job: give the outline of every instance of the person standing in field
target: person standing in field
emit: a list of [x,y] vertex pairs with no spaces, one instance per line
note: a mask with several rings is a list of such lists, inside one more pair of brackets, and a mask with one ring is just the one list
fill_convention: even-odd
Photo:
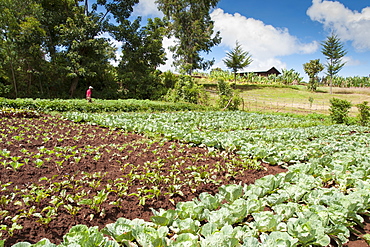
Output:
[[92,91],[93,87],[91,86],[89,86],[88,90],[86,92],[86,98],[88,102],[92,102],[92,98],[91,100],[92,95]]

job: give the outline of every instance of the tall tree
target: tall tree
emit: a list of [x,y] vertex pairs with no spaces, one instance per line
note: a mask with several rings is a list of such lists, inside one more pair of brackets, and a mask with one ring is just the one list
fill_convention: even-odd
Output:
[[310,62],[303,64],[304,69],[305,73],[309,76],[309,84],[308,89],[312,91],[316,91],[317,85],[317,74],[321,72],[324,68],[324,64],[323,66],[320,62],[320,59],[315,59],[317,60],[310,60]]
[[71,79],[71,82],[69,92],[71,97],[73,97],[80,78],[91,79],[97,76],[99,72],[101,72],[103,68],[109,65],[109,59],[114,59],[114,50],[109,43],[107,39],[99,36],[102,32],[102,24],[97,20],[101,18],[96,15],[90,15],[86,16],[84,12],[87,11],[82,7],[76,7],[74,18],[68,18],[66,24],[60,25],[60,31],[63,41],[62,43],[63,47],[61,54],[65,60],[66,64],[66,76]]
[[46,35],[42,28],[39,20],[42,15],[42,8],[32,0],[26,0],[21,2],[8,0],[0,0],[0,56],[2,63],[2,67],[5,80],[11,85],[10,89],[12,97],[23,96],[33,88],[36,80],[42,68],[44,61],[44,54],[42,50],[43,37]]
[[213,28],[215,23],[211,20],[209,11],[216,6],[219,0],[156,0],[158,7],[165,15],[169,20],[169,35],[176,38],[176,44],[169,49],[174,53],[174,65],[178,68],[181,73],[192,74],[193,70],[200,69],[205,70],[214,64],[214,60],[207,61],[199,55],[202,52],[209,53],[212,47],[219,44],[221,40],[219,32],[215,34]]
[[142,99],[156,99],[162,88],[162,86],[156,73],[156,70],[158,66],[165,63],[165,51],[162,45],[163,38],[165,33],[165,24],[160,18],[150,19],[147,20],[147,25],[143,27],[140,26],[140,18],[131,23],[127,21],[116,27],[115,31],[113,33],[115,38],[123,43],[121,61],[118,67],[118,76],[126,93],[126,97]]
[[74,11],[78,5],[78,1],[77,3],[76,0],[35,0],[39,2],[43,9],[43,17],[39,20],[42,26],[46,33],[45,45],[45,49],[49,56],[51,61],[54,60],[57,53],[58,47],[62,41],[62,39],[59,26],[65,24],[66,24],[68,18],[73,18],[74,14]]
[[223,61],[228,68],[231,69],[234,74],[234,80],[236,83],[236,75],[238,71],[239,70],[244,68],[251,64],[253,60],[252,59],[248,52],[243,51],[243,50],[240,44],[236,40],[236,45],[234,49],[226,54],[228,56]]
[[327,64],[325,65],[327,69],[327,75],[329,76],[330,84],[330,93],[332,93],[332,84],[333,76],[337,74],[342,68],[345,64],[345,62],[342,62],[342,59],[347,53],[342,42],[340,40],[336,34],[332,34],[331,36],[327,37],[326,41],[322,42],[322,52],[324,56],[325,56],[327,60]]

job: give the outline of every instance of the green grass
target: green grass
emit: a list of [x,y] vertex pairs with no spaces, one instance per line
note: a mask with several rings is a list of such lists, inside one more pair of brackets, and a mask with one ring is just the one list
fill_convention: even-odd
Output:
[[[287,112],[299,114],[319,113],[320,114],[329,114],[330,102],[330,98],[337,98],[344,99],[352,103],[352,107],[350,110],[350,115],[355,116],[359,113],[356,104],[362,103],[366,101],[370,102],[370,88],[333,88],[333,93],[330,94],[330,87],[319,87],[316,93],[308,91],[306,86],[301,85],[289,86],[278,86],[256,85],[243,85],[238,87],[240,91],[240,95],[244,101],[244,108],[242,105],[240,108],[248,111],[269,112]],[[211,97],[212,101],[217,101],[217,95],[213,92]]]

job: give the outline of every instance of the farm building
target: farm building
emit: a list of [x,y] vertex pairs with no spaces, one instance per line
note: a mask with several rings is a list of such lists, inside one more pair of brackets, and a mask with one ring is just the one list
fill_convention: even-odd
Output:
[[276,75],[280,75],[282,73],[279,71],[274,67],[273,67],[268,70],[264,71],[253,71],[243,72],[239,72],[237,73],[241,76],[245,76],[250,73],[253,73],[260,76],[268,76],[272,74]]

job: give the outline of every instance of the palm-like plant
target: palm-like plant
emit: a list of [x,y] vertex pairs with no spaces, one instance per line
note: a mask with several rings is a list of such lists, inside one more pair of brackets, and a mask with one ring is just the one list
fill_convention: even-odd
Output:
[[247,52],[243,51],[240,44],[236,40],[236,45],[234,49],[225,55],[227,55],[227,57],[223,61],[228,68],[231,69],[234,74],[234,80],[236,83],[236,75],[237,71],[246,67],[252,63],[251,55]]
[[310,62],[303,64],[304,69],[305,73],[309,76],[310,79],[308,88],[312,91],[316,91],[317,85],[317,74],[323,70],[324,69],[324,65],[321,64],[319,59],[315,59],[317,60],[310,60]]

